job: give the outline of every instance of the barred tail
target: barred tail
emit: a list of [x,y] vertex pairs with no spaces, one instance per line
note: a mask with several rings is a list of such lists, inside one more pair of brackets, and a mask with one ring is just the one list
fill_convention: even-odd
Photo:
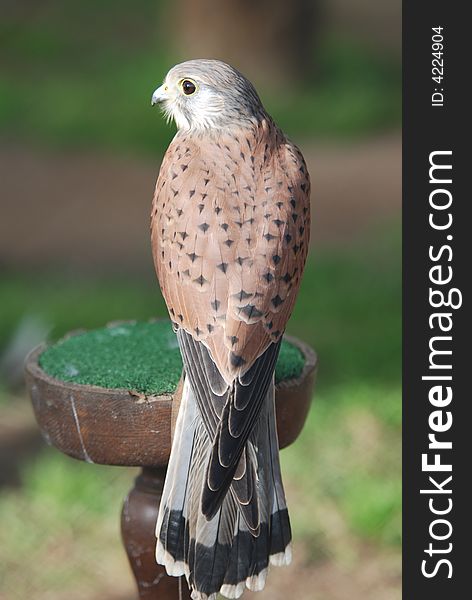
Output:
[[[240,469],[246,474],[237,481],[237,473],[215,516],[209,520],[202,514],[202,494],[213,444],[209,437],[198,412],[194,394],[186,377],[156,528],[157,545],[156,550],[156,561],[164,565],[168,574],[176,576],[185,575],[194,600],[216,600],[218,592],[229,598],[239,598],[246,587],[254,591],[263,590],[269,563],[276,565],[290,564],[291,558],[291,532],[280,470],[274,406],[274,384],[270,384],[264,406],[257,423],[248,440],[243,457],[253,468]],[[249,477],[251,470],[257,472],[257,483],[248,502],[257,503],[260,525],[257,533],[247,524],[248,505],[243,505],[240,490],[244,487],[244,477]]]

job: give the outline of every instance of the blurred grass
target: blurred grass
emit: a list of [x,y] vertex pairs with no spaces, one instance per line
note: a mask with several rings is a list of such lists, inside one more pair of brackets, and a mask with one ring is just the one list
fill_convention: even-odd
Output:
[[311,412],[302,434],[295,444],[282,452],[282,465],[288,492],[288,504],[297,508],[290,512],[295,539],[306,542],[311,560],[333,559],[343,562],[349,560],[355,545],[348,541],[355,537],[366,542],[400,548],[401,516],[401,385],[346,383],[317,391]]
[[92,468],[87,464],[72,460],[51,449],[47,449],[35,461],[24,468],[22,490],[8,489],[1,492],[0,499],[0,596],[9,600],[33,598],[37,600],[63,600],[66,592],[68,600],[88,600],[105,596],[131,588],[126,556],[119,540],[119,518],[122,502],[131,484],[131,470],[110,468],[96,465]]
[[[20,12],[5,15],[0,24],[0,131],[2,135],[64,147],[69,146],[100,147],[131,152],[162,154],[173,132],[150,106],[150,97],[153,90],[176,60],[171,33],[166,30],[162,4],[149,0],[141,0],[138,11],[131,0],[92,2],[88,0],[82,2],[50,0],[30,9],[27,20]],[[394,60],[366,48],[354,41],[322,38],[314,51],[317,68],[316,78],[309,74],[299,89],[260,90],[266,108],[292,137],[311,136],[350,137],[369,134],[400,124],[400,67]]]

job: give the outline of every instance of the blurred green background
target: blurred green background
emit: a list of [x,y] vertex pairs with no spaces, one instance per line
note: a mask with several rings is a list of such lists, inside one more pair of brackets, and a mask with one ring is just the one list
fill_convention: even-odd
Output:
[[0,600],[68,600],[133,598],[133,583],[119,539],[119,511],[136,471],[78,463],[45,446],[39,437],[21,378],[25,352],[45,338],[53,341],[71,329],[97,327],[111,320],[165,316],[165,309],[154,275],[148,240],[148,213],[160,159],[174,132],[150,106],[150,95],[171,66],[182,59],[205,55],[226,59],[250,74],[269,112],[304,151],[312,179],[313,226],[311,250],[300,294],[288,331],[313,345],[321,357],[314,403],[299,441],[281,454],[295,541],[295,562],[288,570],[272,570],[267,589],[256,597],[278,599],[291,595],[302,600],[388,600],[400,597],[400,432],[401,286],[400,255],[400,4],[372,0],[274,3],[231,1],[223,8],[212,0],[170,2],[143,0],[57,1],[3,0],[0,24],[0,551]]

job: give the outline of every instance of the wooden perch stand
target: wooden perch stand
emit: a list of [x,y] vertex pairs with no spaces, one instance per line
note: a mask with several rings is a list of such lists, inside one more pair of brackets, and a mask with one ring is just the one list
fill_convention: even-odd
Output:
[[[140,600],[165,600],[190,599],[185,579],[166,576],[165,568],[155,563],[155,525],[171,447],[172,427],[180,400],[181,384],[172,394],[152,395],[136,395],[125,389],[114,389],[62,381],[47,374],[40,366],[39,359],[46,346],[40,346],[29,355],[26,365],[26,379],[38,424],[46,441],[62,452],[77,459],[99,464],[141,467],[141,472],[124,502],[121,520],[122,539],[137,583]],[[297,339],[286,338],[303,353],[304,368],[298,377],[280,381],[276,388],[276,407],[279,442],[281,448],[293,443],[301,431],[310,406],[316,370],[316,356],[312,349]]]

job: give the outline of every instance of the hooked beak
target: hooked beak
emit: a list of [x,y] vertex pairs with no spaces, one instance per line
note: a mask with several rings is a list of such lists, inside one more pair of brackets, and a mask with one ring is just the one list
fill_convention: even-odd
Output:
[[167,92],[168,88],[167,85],[163,84],[154,91],[152,95],[151,101],[151,105],[153,106],[158,103],[163,102],[168,96]]

